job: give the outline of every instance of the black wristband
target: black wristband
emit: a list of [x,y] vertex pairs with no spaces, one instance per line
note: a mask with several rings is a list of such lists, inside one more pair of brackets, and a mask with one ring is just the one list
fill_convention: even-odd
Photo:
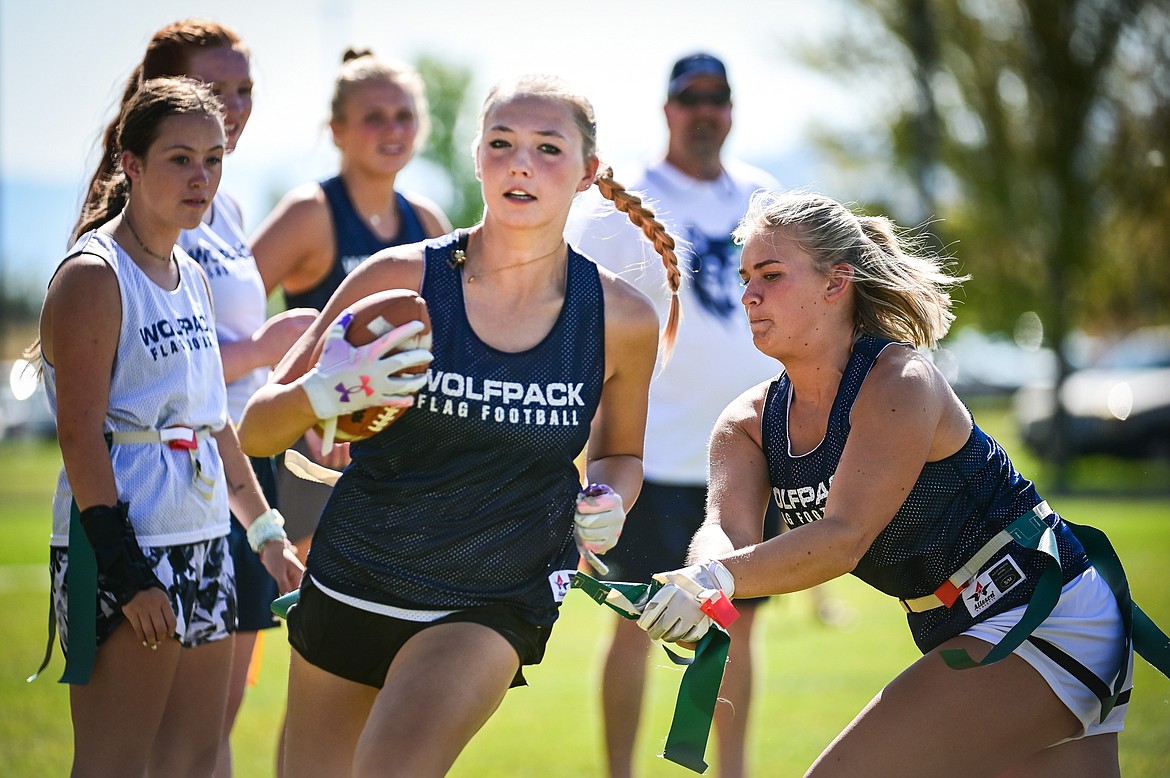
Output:
[[152,587],[164,588],[155,574],[138,543],[128,516],[128,504],[120,501],[116,506],[100,505],[92,506],[80,512],[80,521],[96,557],[100,587],[113,593],[119,606],[124,606],[139,592]]

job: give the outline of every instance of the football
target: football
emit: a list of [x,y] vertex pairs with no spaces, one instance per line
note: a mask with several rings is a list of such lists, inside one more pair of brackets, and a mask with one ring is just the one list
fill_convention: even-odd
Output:
[[[346,330],[346,340],[353,346],[366,345],[397,326],[416,320],[421,321],[426,326],[418,335],[404,342],[396,351],[432,347],[431,324],[426,304],[422,297],[410,290],[392,289],[369,295],[348,307],[354,315]],[[382,431],[399,419],[407,409],[375,406],[337,417],[335,442],[352,442],[366,439]],[[324,346],[324,335],[313,351],[311,364],[316,364]],[[417,374],[426,372],[426,366],[408,369],[402,372]],[[318,434],[324,434],[323,424],[319,422],[313,427]]]

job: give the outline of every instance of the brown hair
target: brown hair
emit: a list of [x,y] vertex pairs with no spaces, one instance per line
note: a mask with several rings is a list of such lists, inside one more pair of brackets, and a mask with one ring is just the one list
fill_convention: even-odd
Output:
[[[681,273],[675,250],[675,240],[649,207],[644,204],[640,198],[614,179],[612,168],[606,167],[599,172],[594,181],[602,195],[609,200],[637,226],[649,240],[660,257],[666,270],[667,282],[672,295],[667,319],[660,337],[660,345],[664,361],[669,358],[675,346],[681,313],[679,294],[681,283]],[[584,159],[588,163],[599,158],[595,112],[589,100],[558,77],[546,75],[526,75],[512,81],[499,83],[489,92],[479,115],[479,131],[474,144],[478,146],[485,118],[497,104],[518,95],[544,97],[560,101],[570,108],[574,121],[581,134]]]
[[[147,81],[168,77],[186,76],[191,55],[200,50],[228,47],[247,51],[239,35],[233,30],[214,21],[190,18],[175,22],[160,29],[151,37],[142,60],[131,74],[123,90],[117,113],[102,134],[102,156],[87,188],[86,200],[79,218],[72,231],[73,239],[94,226],[90,214],[97,205],[94,199],[96,190],[105,190],[109,193],[109,184],[120,176],[119,159],[122,150],[117,139],[120,123],[130,100]],[[124,204],[124,198],[118,207]]]
[[[209,85],[187,77],[151,79],[140,85],[124,102],[118,116],[107,133],[107,147],[101,164],[92,179],[73,234],[73,239],[109,221],[124,208],[129,198],[130,183],[120,165],[122,151],[128,151],[143,157],[158,135],[159,128],[165,119],[181,114],[207,114],[223,121],[222,104]],[[44,365],[39,334],[22,353],[40,377]],[[112,165],[105,165],[106,160],[112,160]]]
[[128,151],[142,158],[157,137],[162,121],[173,116],[188,114],[206,114],[223,122],[223,106],[209,86],[200,81],[184,77],[152,79],[141,84],[124,104],[108,138],[102,161],[92,179],[74,233],[74,238],[107,222],[125,206],[130,194],[130,183],[120,165],[121,153]]

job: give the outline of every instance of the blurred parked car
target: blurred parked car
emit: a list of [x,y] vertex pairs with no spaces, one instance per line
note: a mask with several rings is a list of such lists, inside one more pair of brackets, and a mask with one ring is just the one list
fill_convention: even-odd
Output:
[[1050,382],[1055,374],[1055,356],[1049,349],[1042,348],[1031,350],[1020,347],[1010,336],[996,333],[986,334],[968,326],[951,334],[933,353],[932,360],[960,397],[971,398],[978,396],[1009,396],[1025,384]]
[[[1068,417],[1065,439],[1069,455],[1108,454],[1133,458],[1170,458],[1170,326],[1138,329],[1106,349],[1088,366],[1071,372],[1062,387],[1061,400]],[[1024,443],[1041,456],[1051,446],[1053,435],[1053,381],[1028,384],[1014,396],[1014,412]]]
[[43,384],[37,377],[33,368],[24,360],[0,361],[0,440],[16,438],[53,438],[56,434],[55,419],[50,409]]

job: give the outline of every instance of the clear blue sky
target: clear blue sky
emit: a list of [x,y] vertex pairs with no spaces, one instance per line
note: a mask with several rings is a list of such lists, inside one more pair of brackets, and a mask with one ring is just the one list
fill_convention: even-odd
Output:
[[[254,112],[237,151],[227,162],[223,186],[243,202],[249,227],[255,227],[275,197],[292,186],[331,172],[336,156],[323,130],[332,81],[346,45],[371,46],[379,55],[411,61],[423,53],[470,66],[476,74],[471,96],[477,105],[494,81],[525,72],[551,72],[571,80],[591,98],[597,110],[602,149],[619,174],[663,150],[665,138],[661,109],[669,66],[680,55],[704,48],[726,60],[735,92],[735,121],[728,152],[764,166],[799,156],[812,121],[847,122],[854,115],[850,97],[792,64],[791,47],[818,39],[833,18],[832,3],[675,0],[671,2],[620,0],[537,4],[512,0],[426,0],[411,4],[369,0],[219,0],[196,2],[126,0],[113,4],[79,0],[0,0],[0,242],[6,279],[46,279],[59,258],[77,207],[80,187],[93,166],[97,133],[110,117],[120,89],[154,29],[185,16],[210,17],[236,28],[252,50],[256,91]],[[432,179],[413,162],[401,181],[443,201]],[[818,186],[815,180],[789,181],[789,170],[772,170],[785,184]]]

